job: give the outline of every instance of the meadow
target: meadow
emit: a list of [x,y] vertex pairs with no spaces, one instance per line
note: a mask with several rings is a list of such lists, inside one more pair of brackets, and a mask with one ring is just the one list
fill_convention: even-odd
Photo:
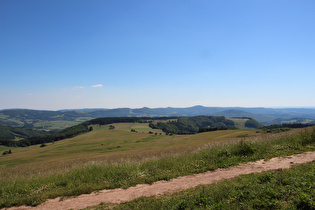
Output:
[[[73,196],[91,192],[103,189],[126,188],[142,183],[152,183],[159,180],[167,180],[180,176],[203,172],[236,165],[243,162],[254,161],[260,159],[294,154],[314,150],[315,146],[315,128],[297,129],[277,134],[265,134],[254,129],[248,130],[228,130],[209,132],[192,135],[165,135],[162,131],[152,130],[146,123],[120,123],[111,125],[115,127],[114,131],[109,129],[109,125],[103,126],[94,125],[92,132],[83,134],[70,139],[48,144],[43,147],[37,145],[24,148],[5,148],[12,149],[12,154],[1,156],[0,179],[0,208],[21,205],[37,205],[49,198]],[[137,132],[131,132],[132,128]]]
[[[44,144],[47,146],[36,145],[25,147],[10,148],[6,146],[6,150],[11,149],[13,153],[9,156],[5,156],[1,157],[0,168],[9,166],[22,165],[26,163],[45,162],[47,161],[70,160],[81,158],[87,159],[89,158],[106,157],[114,155],[124,155],[129,153],[157,151],[175,147],[196,147],[204,144],[230,140],[232,141],[244,136],[253,136],[263,135],[260,133],[256,133],[257,130],[233,130],[217,131],[192,135],[166,135],[160,130],[150,128],[148,123],[119,123],[115,124],[110,124],[116,128],[113,130],[108,129],[110,125],[93,125],[93,131],[88,133],[83,134],[70,139]],[[132,129],[137,132],[131,132]]]

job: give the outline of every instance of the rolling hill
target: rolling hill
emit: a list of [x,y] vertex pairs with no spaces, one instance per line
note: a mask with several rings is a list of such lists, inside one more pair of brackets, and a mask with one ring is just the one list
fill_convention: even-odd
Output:
[[79,124],[65,129],[61,131],[51,134],[43,136],[34,136],[17,141],[10,141],[4,140],[0,138],[0,144],[8,146],[19,146],[23,147],[33,145],[54,142],[73,137],[93,130],[95,125],[109,125],[115,123],[150,123],[150,127],[156,129],[162,130],[168,134],[188,134],[197,133],[201,128],[205,128],[209,127],[221,129],[223,128],[227,129],[230,127],[235,128],[235,123],[231,120],[229,120],[224,117],[206,116],[198,116],[196,117],[177,117],[179,118],[169,117],[152,118],[146,117],[110,117],[93,119]]
[[34,110],[20,109],[0,110],[0,124],[18,127],[34,128],[53,131],[56,130],[61,130],[81,123],[88,120],[104,117],[159,117],[163,116],[168,117],[177,116],[175,117],[184,116],[198,116],[202,115],[213,116],[236,117],[247,117],[252,118],[265,125],[269,125],[273,123],[273,120],[280,118],[284,121],[293,118],[306,118],[311,121],[315,119],[315,109],[307,108],[254,108],[232,107],[215,107],[193,106],[195,107],[181,108],[174,108],[170,107],[164,108],[147,108],[147,107],[135,109],[126,108],[108,109],[88,109],[68,110],[50,111]]

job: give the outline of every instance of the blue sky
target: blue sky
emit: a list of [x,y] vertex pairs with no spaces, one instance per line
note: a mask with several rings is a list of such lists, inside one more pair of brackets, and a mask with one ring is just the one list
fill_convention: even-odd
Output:
[[0,0],[0,109],[20,108],[54,110],[74,108],[163,107],[187,107],[196,105],[211,106],[275,107],[280,106],[290,107],[315,106],[315,1],[311,0],[191,0],[114,0]]

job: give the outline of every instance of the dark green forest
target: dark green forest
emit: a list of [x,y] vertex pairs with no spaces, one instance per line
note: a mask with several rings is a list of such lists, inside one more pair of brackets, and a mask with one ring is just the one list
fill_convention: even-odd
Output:
[[42,130],[38,130],[26,128],[16,127],[0,125],[0,139],[3,140],[14,140],[17,138],[27,138],[36,136],[40,136],[44,135],[49,134],[49,133]]
[[164,132],[168,134],[192,134],[200,132],[204,132],[208,129],[206,128],[212,128],[212,131],[215,127],[217,131],[218,130],[221,130],[225,128],[231,128],[235,129],[235,123],[231,120],[226,119],[225,117],[207,116],[198,116],[194,117],[181,117],[176,120],[170,120],[167,122],[159,122],[156,124],[150,123],[150,127],[154,129],[160,129]]
[[315,125],[313,124],[305,124],[299,123],[296,123],[292,124],[276,124],[262,127],[263,132],[270,133],[277,133],[287,131],[296,128],[304,128],[309,127]]
[[263,124],[260,123],[254,119],[250,118],[245,122],[245,127],[249,128],[253,128],[257,129],[263,127]]

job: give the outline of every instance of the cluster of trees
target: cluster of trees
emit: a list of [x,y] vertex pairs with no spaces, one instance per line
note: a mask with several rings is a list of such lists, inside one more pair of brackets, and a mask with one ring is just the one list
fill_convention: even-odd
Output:
[[235,127],[203,127],[205,128],[200,128],[198,132],[198,133],[207,132],[215,131],[220,130],[236,130],[239,128]]
[[263,127],[263,125],[254,119],[250,118],[248,118],[248,119],[245,123],[245,127],[249,128],[253,128],[257,129]]
[[4,151],[2,155],[12,154],[11,153],[13,152],[10,150],[6,151]]
[[312,126],[315,124],[310,124],[294,123],[290,124],[292,123],[288,124],[276,124],[262,127],[264,128],[262,129],[267,129],[282,128],[303,128]]
[[109,126],[109,130],[114,130],[115,128],[115,126],[111,125]]
[[224,117],[208,116],[198,116],[196,117],[180,117],[176,120],[165,122],[160,122],[156,124],[151,123],[149,124],[151,128],[156,129],[160,129],[167,134],[191,134],[199,132],[200,129],[205,128],[220,128],[235,127],[235,123],[233,121],[229,120]]
[[299,123],[295,123],[293,124],[276,124],[262,127],[262,130],[267,133],[277,133],[287,131],[294,128],[303,128],[312,126],[315,124],[305,124]]

